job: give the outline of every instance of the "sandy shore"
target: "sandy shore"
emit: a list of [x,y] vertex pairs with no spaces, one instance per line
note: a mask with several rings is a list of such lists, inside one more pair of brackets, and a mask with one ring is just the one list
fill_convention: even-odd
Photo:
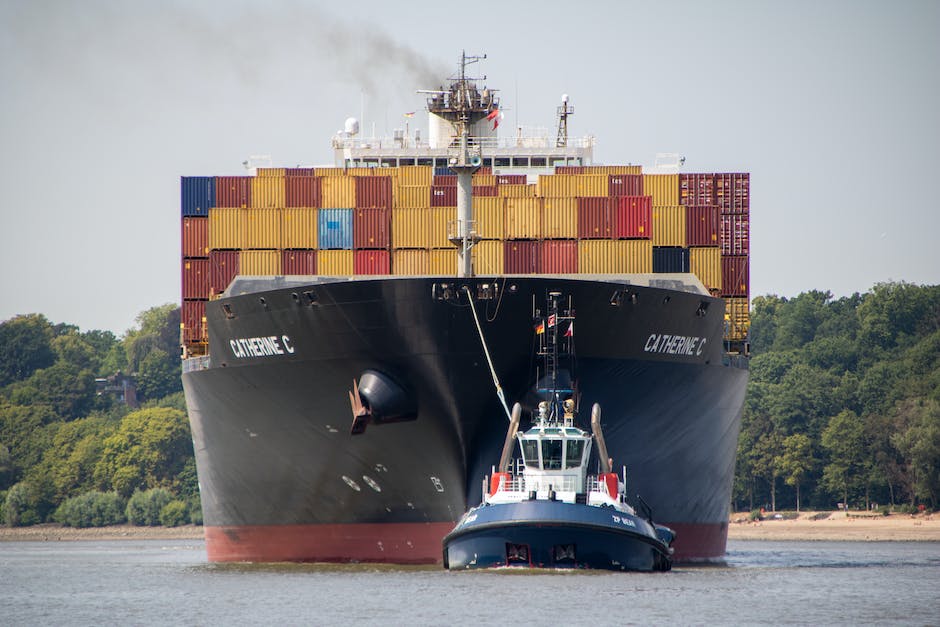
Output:
[[34,526],[10,528],[0,525],[0,542],[7,541],[56,541],[101,540],[152,539],[164,539],[171,540],[186,539],[203,540],[203,527],[190,525],[175,527],[152,527],[125,525],[119,525],[97,528],[88,528],[80,529],[67,527],[57,524],[43,524]]
[[775,520],[770,513],[764,521],[747,523],[748,513],[733,514],[729,526],[728,538],[732,540],[867,541],[940,541],[940,515],[919,515],[915,516],[896,514],[888,516],[867,516],[862,513],[846,515],[842,512],[801,512],[798,518],[790,520]]

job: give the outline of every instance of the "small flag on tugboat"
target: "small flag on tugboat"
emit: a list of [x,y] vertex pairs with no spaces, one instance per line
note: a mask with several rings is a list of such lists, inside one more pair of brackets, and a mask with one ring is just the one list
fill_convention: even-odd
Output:
[[548,326],[551,327],[555,326],[556,322],[556,318],[555,314],[550,314],[548,318]]
[[572,321],[564,334],[564,337],[572,337],[574,332],[574,322]]
[[535,325],[535,328],[536,334],[543,334],[545,330],[545,326],[543,322],[540,321],[539,323]]

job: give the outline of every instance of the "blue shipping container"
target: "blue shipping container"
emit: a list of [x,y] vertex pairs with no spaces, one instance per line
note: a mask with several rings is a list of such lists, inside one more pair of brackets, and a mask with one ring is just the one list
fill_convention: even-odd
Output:
[[181,212],[183,217],[194,216],[208,217],[210,207],[215,206],[215,177],[197,176],[199,177],[181,177]]
[[653,247],[653,252],[652,267],[654,273],[686,273],[690,272],[690,254],[688,248],[676,247]]
[[441,176],[452,175],[456,173],[448,167],[434,167],[434,176]]
[[353,249],[353,209],[341,208],[320,208],[318,212],[318,249]]

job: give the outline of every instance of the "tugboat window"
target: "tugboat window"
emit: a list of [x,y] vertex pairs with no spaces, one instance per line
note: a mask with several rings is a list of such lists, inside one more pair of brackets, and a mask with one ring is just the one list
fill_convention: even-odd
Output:
[[529,440],[522,441],[522,451],[525,465],[534,468],[539,468],[538,445],[537,441]]
[[543,440],[542,447],[543,470],[557,470],[562,468],[562,448],[563,442],[560,440]]
[[584,444],[584,440],[572,440],[567,442],[566,453],[566,459],[565,468],[575,468],[581,466],[581,459],[583,452]]

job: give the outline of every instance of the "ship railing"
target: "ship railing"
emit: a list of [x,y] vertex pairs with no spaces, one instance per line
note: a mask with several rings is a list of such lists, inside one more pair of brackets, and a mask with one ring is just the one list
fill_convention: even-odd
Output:
[[[572,149],[594,148],[596,141],[595,136],[586,136],[578,138],[569,138],[566,147],[557,147],[557,138],[546,136],[514,136],[512,137],[470,137],[468,142],[471,147],[477,147],[484,151],[530,149],[558,151]],[[335,136],[332,141],[333,149],[352,149],[382,151],[394,151],[406,149],[433,155],[448,151],[445,147],[431,147],[427,141],[416,141],[410,138],[385,137],[381,138],[366,138]]]
[[188,358],[182,360],[182,369],[183,373],[187,373],[200,370],[208,369],[210,366],[210,356],[206,355]]

